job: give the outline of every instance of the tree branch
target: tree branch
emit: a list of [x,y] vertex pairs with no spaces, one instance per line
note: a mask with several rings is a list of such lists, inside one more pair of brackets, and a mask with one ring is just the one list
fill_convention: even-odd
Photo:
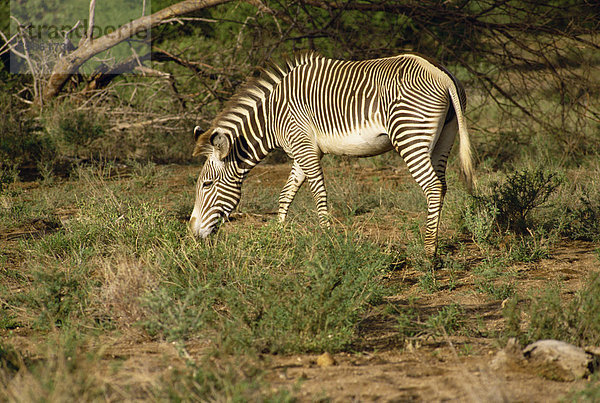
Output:
[[46,101],[56,96],[60,91],[69,77],[77,71],[81,65],[97,54],[102,52],[128,39],[137,34],[155,27],[161,24],[166,20],[182,15],[197,11],[205,8],[229,2],[232,0],[187,0],[175,4],[159,11],[149,16],[144,16],[128,23],[120,27],[115,31],[98,38],[92,42],[86,43],[71,53],[60,58],[55,65],[52,73],[38,102]]

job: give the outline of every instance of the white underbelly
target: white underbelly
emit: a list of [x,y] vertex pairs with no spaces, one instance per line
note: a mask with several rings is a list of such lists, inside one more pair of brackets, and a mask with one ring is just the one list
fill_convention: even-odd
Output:
[[318,133],[316,135],[317,144],[323,153],[330,154],[362,157],[378,155],[391,150],[392,145],[384,127],[377,125],[369,126],[347,133],[336,133],[332,134]]

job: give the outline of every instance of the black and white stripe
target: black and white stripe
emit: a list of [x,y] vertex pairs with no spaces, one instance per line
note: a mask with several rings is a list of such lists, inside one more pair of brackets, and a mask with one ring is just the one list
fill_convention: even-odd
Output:
[[279,220],[285,220],[289,206],[300,186],[307,180],[314,197],[320,222],[328,226],[327,199],[320,160],[324,153],[364,156],[375,155],[394,148],[404,159],[412,176],[424,191],[428,204],[425,246],[429,254],[435,254],[440,213],[446,189],[445,168],[456,133],[460,136],[460,159],[468,184],[472,182],[471,151],[463,111],[467,100],[462,86],[445,68],[421,56],[410,54],[387,58],[355,62],[326,59],[313,53],[303,53],[281,67],[275,66],[264,71],[260,78],[246,85],[215,120],[211,128],[199,138],[196,152],[209,156],[198,180],[196,204],[191,221],[192,230],[203,237],[214,229],[220,217],[228,215],[238,204],[242,182],[247,172],[275,148],[283,148],[294,161],[291,173],[280,195]]

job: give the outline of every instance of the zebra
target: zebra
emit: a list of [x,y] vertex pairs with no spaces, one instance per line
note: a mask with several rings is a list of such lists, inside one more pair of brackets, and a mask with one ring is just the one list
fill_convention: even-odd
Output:
[[197,125],[194,130],[195,140],[194,156],[203,155],[207,157],[197,182],[195,203],[189,225],[195,235],[204,238],[214,231],[222,219],[228,217],[240,201],[242,184],[249,171],[275,149],[283,149],[293,161],[291,171],[279,198],[278,220],[284,222],[288,209],[301,185],[307,180],[315,203],[320,225],[328,227],[330,223],[321,159],[324,154],[364,157],[378,155],[394,149],[401,155],[414,179],[421,187],[427,201],[427,218],[424,240],[425,251],[430,256],[436,256],[440,215],[447,188],[445,174],[448,157],[457,131],[460,139],[459,154],[463,176],[470,192],[473,182],[473,168],[471,147],[464,114],[467,99],[463,86],[448,70],[433,60],[415,53],[362,61],[349,61],[330,59],[313,52],[304,52],[286,60],[283,65],[274,64],[262,70],[258,78],[252,79],[237,92],[213,121],[209,129],[203,132]]

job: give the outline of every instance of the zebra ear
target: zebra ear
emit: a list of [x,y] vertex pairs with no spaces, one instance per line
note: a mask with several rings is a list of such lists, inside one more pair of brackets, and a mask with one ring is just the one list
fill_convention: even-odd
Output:
[[194,139],[197,143],[199,137],[203,132],[203,131],[200,126],[195,126],[193,133],[194,133]]
[[227,136],[221,132],[215,130],[215,133],[211,136],[210,140],[210,144],[214,147],[217,153],[218,158],[222,160],[229,154],[230,148],[230,142]]
[[192,154],[194,157],[206,154],[206,150],[208,142],[208,137],[206,132],[202,133],[200,126],[195,126],[193,133],[194,133],[195,142],[195,146]]

